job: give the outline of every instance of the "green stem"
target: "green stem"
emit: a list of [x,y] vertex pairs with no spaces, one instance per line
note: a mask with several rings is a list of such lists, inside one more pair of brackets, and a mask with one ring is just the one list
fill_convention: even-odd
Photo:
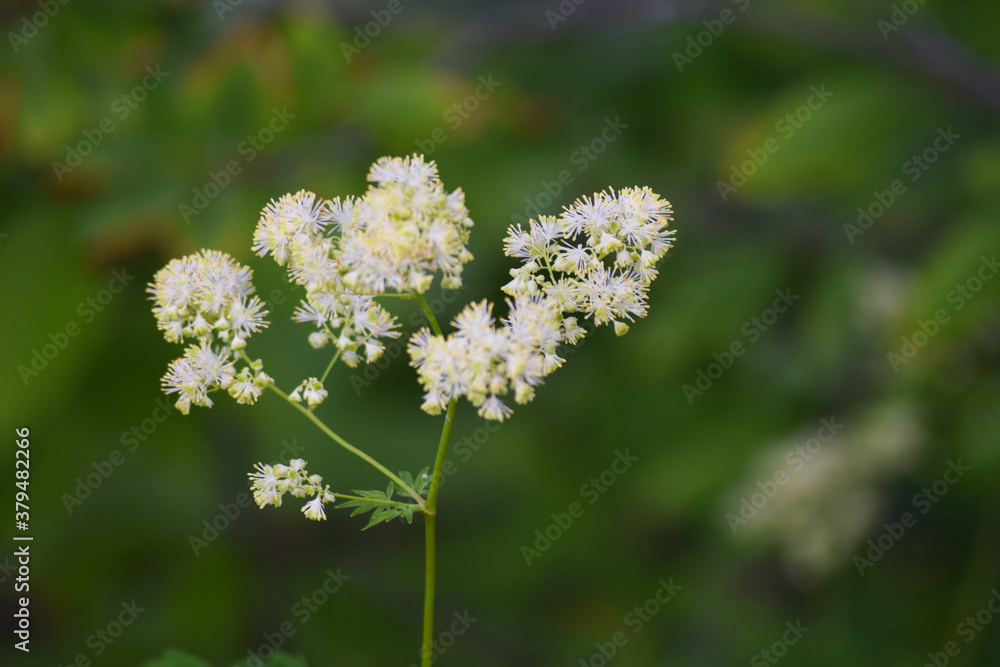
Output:
[[430,324],[434,334],[443,336],[443,332],[434,315],[432,310],[423,295],[418,293],[414,294],[416,300],[417,300],[425,314]]
[[327,377],[331,371],[334,365],[337,360],[341,355],[342,352],[339,348],[329,363],[323,375],[320,379],[320,384],[325,383]]
[[424,499],[411,487],[380,463],[365,452],[353,446],[334,432],[310,411],[291,399],[283,392],[272,384],[269,388],[275,392],[311,421],[332,439],[344,448],[367,462],[388,477],[400,488],[406,491],[411,497],[415,499],[422,511],[426,511]]
[[[429,487],[427,501],[424,508],[425,536],[425,593],[423,627],[423,638],[421,652],[421,667],[430,667],[433,656],[434,611],[436,576],[436,507],[443,467],[446,457],[455,414],[457,406],[457,398],[452,398],[447,409]],[[414,297],[420,305],[427,318],[434,333],[443,336],[441,328],[424,296],[415,292]]]
[[[423,638],[421,654],[421,667],[430,667],[433,655],[433,634],[436,570],[436,507],[443,467],[446,457],[458,400],[454,397],[449,403],[446,414],[430,483],[428,495],[424,510],[426,553],[424,618],[423,619]],[[437,325],[436,321],[432,320],[432,324]]]
[[[352,500],[358,500],[367,502],[387,504],[400,504],[399,501],[387,499],[385,500],[352,495],[333,492],[330,492],[331,495],[337,498]],[[412,503],[407,506],[423,512],[423,508]]]

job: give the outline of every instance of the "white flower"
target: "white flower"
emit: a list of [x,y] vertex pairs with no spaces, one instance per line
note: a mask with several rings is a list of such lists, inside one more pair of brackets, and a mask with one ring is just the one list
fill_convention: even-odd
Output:
[[[303,398],[309,406],[313,407],[322,403],[328,395],[321,382],[316,377],[310,377],[303,381],[288,397],[295,402],[302,402]],[[300,458],[294,461],[301,461]]]
[[214,330],[218,341],[227,342],[233,340],[229,330],[234,329],[237,337],[243,341],[251,334],[267,326],[262,302],[253,294],[252,273],[248,267],[239,264],[227,254],[203,249],[200,253],[173,260],[157,273],[147,289],[154,304],[153,311],[159,328],[169,342],[183,342],[184,337],[211,340]]
[[277,490],[278,481],[273,467],[261,463],[255,464],[256,473],[248,474],[252,482],[251,487],[253,491],[255,501],[261,509],[267,505],[281,506],[281,495]]
[[324,506],[324,496],[321,494],[316,496],[302,507],[302,510],[308,519],[315,520],[325,520],[326,518]]
[[455,332],[447,337],[433,335],[425,328],[411,338],[407,349],[425,392],[422,409],[436,415],[455,397],[465,396],[486,419],[501,421],[512,412],[501,398],[512,392],[518,405],[532,400],[536,386],[565,361],[558,353],[559,345],[575,343],[587,333],[572,314],[580,313],[597,325],[612,324],[620,337],[630,329],[626,322],[645,315],[647,287],[656,274],[655,264],[669,249],[673,233],[665,230],[671,214],[670,205],[647,188],[624,188],[617,193],[608,190],[577,201],[560,216],[542,216],[529,222],[527,231],[519,225],[510,227],[503,246],[507,255],[522,260],[522,265],[510,271],[512,280],[501,288],[514,299],[507,301],[509,313],[499,327],[493,318],[491,305],[484,301],[467,305],[454,321]]
[[327,397],[328,393],[317,380],[308,388],[303,392],[303,396],[309,406],[315,406],[321,403]]
[[416,155],[404,158],[380,158],[372,167],[367,178],[372,184],[361,199],[319,200],[313,193],[302,191],[271,202],[262,212],[255,236],[254,250],[261,255],[271,254],[278,263],[287,267],[290,279],[306,288],[306,297],[295,313],[295,320],[313,323],[319,330],[310,336],[310,344],[318,349],[331,339],[336,341],[344,362],[353,367],[363,359],[370,363],[378,359],[385,345],[378,339],[399,337],[397,321],[374,298],[385,293],[422,293],[429,289],[435,273],[441,272],[443,285],[450,288],[460,287],[462,266],[473,258],[466,247],[472,222],[468,215],[461,190],[446,193],[439,179],[436,164]]
[[511,414],[512,410],[507,406],[495,395],[491,395],[482,405],[478,411],[479,416],[483,417],[490,420],[501,421]]
[[335,495],[330,491],[329,486],[323,487],[322,477],[318,475],[309,475],[306,469],[307,463],[302,459],[293,459],[286,465],[278,464],[271,466],[259,463],[255,467],[257,472],[248,474],[255,501],[262,508],[268,505],[280,506],[282,497],[286,493],[298,498],[313,497],[302,509],[308,519],[315,520],[326,519],[324,505],[335,500]]

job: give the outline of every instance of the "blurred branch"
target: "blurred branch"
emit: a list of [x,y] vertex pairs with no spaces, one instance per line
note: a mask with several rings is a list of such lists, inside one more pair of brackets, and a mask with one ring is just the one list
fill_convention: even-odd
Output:
[[927,15],[921,16],[926,27],[920,28],[905,26],[884,40],[875,19],[866,26],[814,10],[773,8],[768,21],[755,26],[759,32],[778,35],[788,40],[826,48],[827,50],[865,59],[880,65],[887,65],[921,75],[960,92],[977,98],[995,110],[1000,111],[1000,75],[992,66],[973,55],[946,33],[943,27]]
[[[748,6],[745,16],[739,12],[730,29],[746,34],[782,39],[912,72],[980,100],[994,110],[1000,111],[1000,75],[994,67],[971,53],[949,35],[927,9],[910,21],[923,27],[904,26],[884,39],[877,24],[882,14],[849,19],[821,10],[794,6],[768,5],[760,8]],[[737,7],[732,1],[714,2],[703,0],[585,0],[563,21],[551,26],[545,11],[556,11],[560,3],[554,1],[543,3],[522,3],[498,6],[478,7],[441,47],[436,58],[439,64],[461,70],[473,69],[494,52],[513,44],[533,45],[569,35],[607,31],[616,27],[679,24],[690,24],[692,30],[701,30],[701,20],[718,18],[721,11]]]

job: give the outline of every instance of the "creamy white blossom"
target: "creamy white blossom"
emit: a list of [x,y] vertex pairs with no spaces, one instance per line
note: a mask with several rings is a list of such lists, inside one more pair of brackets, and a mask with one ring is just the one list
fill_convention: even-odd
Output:
[[243,348],[248,337],[269,325],[264,318],[267,314],[260,299],[253,295],[252,272],[249,268],[236,262],[231,256],[218,251],[202,250],[201,252],[171,261],[154,276],[154,281],[147,289],[154,304],[153,311],[159,328],[168,342],[182,342],[187,338],[220,342],[236,350]]
[[288,397],[292,400],[300,403],[304,400],[311,407],[318,405],[326,399],[328,393],[323,387],[322,383],[316,377],[310,377],[303,381]]
[[628,323],[646,315],[646,293],[657,272],[654,266],[670,247],[673,233],[666,229],[671,213],[670,205],[647,188],[628,188],[601,193],[577,201],[560,216],[542,216],[529,222],[528,229],[511,225],[504,243],[506,253],[523,263],[510,271],[512,280],[502,289],[514,298],[507,301],[509,316],[497,327],[488,302],[470,304],[452,321],[456,331],[445,338],[423,328],[410,339],[408,350],[424,391],[423,410],[438,415],[452,399],[463,396],[479,408],[478,415],[499,422],[511,414],[511,408],[503,400],[510,392],[518,405],[532,400],[536,386],[565,361],[558,353],[560,344],[574,344],[586,334],[575,314],[592,319],[595,325],[611,324],[619,337],[628,331]]
[[328,485],[324,487],[321,475],[309,475],[306,469],[307,463],[302,459],[292,459],[288,465],[278,464],[272,466],[260,463],[255,465],[256,472],[248,474],[255,502],[262,508],[268,505],[280,506],[285,493],[300,498],[313,497],[302,509],[308,519],[321,520],[326,519],[324,505],[336,499]]
[[244,348],[249,337],[267,326],[262,302],[253,294],[252,271],[223,252],[203,250],[199,253],[173,260],[157,273],[148,288],[158,326],[169,342],[195,341],[186,350],[184,356],[171,362],[161,382],[167,394],[177,393],[176,407],[186,415],[192,405],[211,407],[213,403],[208,394],[218,390],[227,390],[239,403],[252,404],[272,381],[263,371],[259,360],[237,371],[238,351]]
[[452,322],[456,331],[447,337],[434,335],[424,328],[412,337],[408,349],[420,381],[425,390],[423,409],[436,415],[454,398],[464,396],[479,409],[478,414],[487,419],[501,421],[512,413],[501,397],[513,392],[515,402],[522,404],[532,399],[534,389],[547,374],[559,366],[563,360],[555,352],[564,339],[559,310],[549,300],[539,295],[522,295],[508,302],[509,316],[497,327],[492,315],[492,305],[485,301],[467,305]]
[[554,298],[556,305],[567,313],[580,312],[597,325],[612,324],[617,334],[622,335],[629,329],[625,321],[645,316],[648,287],[657,274],[655,266],[671,246],[673,235],[667,228],[672,212],[670,204],[647,188],[623,188],[616,193],[611,190],[578,200],[558,217],[544,216],[529,221],[529,230],[523,230],[520,225],[509,227],[504,249],[508,255],[522,260],[522,266],[511,270],[512,279],[502,289],[510,295],[542,293]]
[[416,155],[405,158],[382,158],[372,165],[368,178],[372,184],[361,198],[322,200],[307,191],[286,195],[265,207],[257,226],[253,249],[262,256],[269,254],[280,264],[287,267],[291,280],[307,289],[305,297],[293,316],[297,321],[311,323],[317,328],[308,341],[318,349],[333,341],[347,365],[376,361],[385,349],[380,339],[399,337],[398,322],[375,298],[381,295],[425,293],[437,272],[442,273],[442,285],[450,289],[460,287],[462,266],[473,258],[466,247],[472,222],[468,215],[461,190],[446,193],[439,179],[436,164]]

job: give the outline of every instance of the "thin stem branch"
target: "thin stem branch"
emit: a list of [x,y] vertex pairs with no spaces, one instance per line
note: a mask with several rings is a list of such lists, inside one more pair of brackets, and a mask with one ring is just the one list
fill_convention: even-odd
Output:
[[[280,396],[288,403],[315,424],[328,436],[344,448],[367,462],[385,475],[417,501],[422,511],[424,511],[425,501],[414,489],[368,454],[349,443],[329,428],[324,422],[314,415],[311,409],[305,408],[297,402],[292,400],[289,396],[279,389],[272,383],[269,388]],[[240,349],[239,354],[248,364],[252,364],[250,358]]]
[[325,383],[327,377],[331,371],[336,361],[340,358],[342,352],[339,348],[329,363],[325,371],[320,379],[320,384]]
[[[333,492],[330,492],[331,495],[337,498],[352,500],[358,500],[367,502],[387,504],[399,504],[399,501],[388,499],[381,499],[358,496]],[[423,508],[415,504],[409,503],[408,506],[413,509],[423,511]]]
[[395,474],[368,454],[349,443],[333,431],[321,420],[310,411],[291,399],[283,392],[272,384],[268,387],[280,396],[317,426],[328,436],[344,448],[367,462],[381,472],[416,500],[422,511],[426,511],[424,499],[413,489]]
[[430,324],[433,331],[436,335],[443,335],[442,330],[435,317],[432,310],[423,295],[415,292],[414,296],[424,312]]

